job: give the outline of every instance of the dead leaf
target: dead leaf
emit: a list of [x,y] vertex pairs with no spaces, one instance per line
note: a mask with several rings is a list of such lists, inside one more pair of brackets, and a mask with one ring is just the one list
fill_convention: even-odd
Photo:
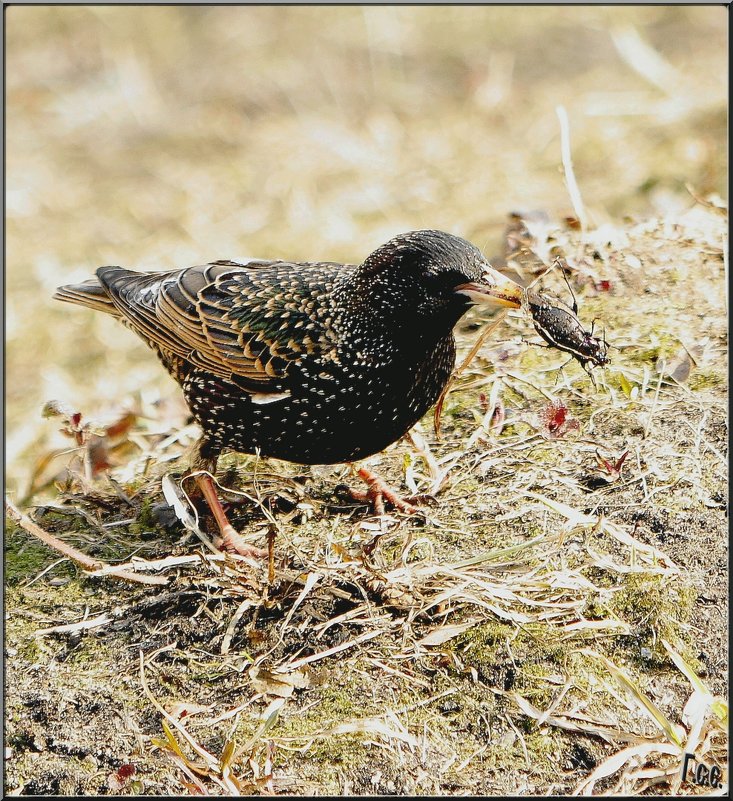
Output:
[[289,672],[279,672],[256,666],[254,666],[249,670],[249,675],[255,690],[260,693],[272,695],[282,698],[290,697],[295,689],[302,689],[310,686],[310,678],[306,671],[299,669]]
[[663,376],[671,378],[680,383],[685,383],[696,364],[695,360],[686,348],[681,347],[671,359],[667,360],[663,358],[658,359],[655,367],[657,372]]
[[212,706],[203,705],[192,702],[172,702],[163,706],[173,718],[180,719],[184,717],[189,717],[196,714],[200,714],[204,712],[208,712]]
[[468,622],[466,623],[441,626],[431,630],[428,634],[417,642],[418,645],[429,646],[441,645],[449,640],[454,638],[473,626],[475,622]]

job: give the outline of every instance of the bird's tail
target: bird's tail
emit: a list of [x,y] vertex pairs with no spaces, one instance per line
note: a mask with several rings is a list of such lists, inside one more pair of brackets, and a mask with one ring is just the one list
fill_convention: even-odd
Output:
[[54,299],[83,306],[108,313],[116,316],[120,316],[118,311],[107,291],[98,279],[94,278],[78,284],[71,284],[58,287],[53,296]]

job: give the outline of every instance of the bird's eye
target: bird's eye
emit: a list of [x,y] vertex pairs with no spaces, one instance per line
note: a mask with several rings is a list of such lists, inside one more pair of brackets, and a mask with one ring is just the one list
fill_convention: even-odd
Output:
[[431,285],[443,290],[451,290],[469,280],[465,273],[460,270],[453,268],[435,270],[428,273],[428,281]]

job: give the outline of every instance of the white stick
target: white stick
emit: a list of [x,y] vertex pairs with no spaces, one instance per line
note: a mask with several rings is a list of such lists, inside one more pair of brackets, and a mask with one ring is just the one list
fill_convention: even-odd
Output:
[[560,124],[562,161],[566,184],[576,216],[583,232],[587,227],[587,219],[583,203],[573,169],[570,145],[570,137],[568,116],[564,106],[558,104],[556,111]]

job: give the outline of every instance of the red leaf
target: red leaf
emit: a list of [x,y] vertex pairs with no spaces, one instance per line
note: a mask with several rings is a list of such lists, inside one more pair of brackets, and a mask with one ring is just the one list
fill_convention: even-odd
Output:
[[609,460],[602,456],[598,450],[596,450],[596,457],[599,467],[603,469],[612,479],[616,479],[620,477],[623,465],[629,453],[628,449],[617,459],[612,458]]
[[580,426],[579,422],[570,416],[567,406],[561,401],[557,400],[548,404],[544,409],[540,417],[540,420],[546,436],[552,439],[561,438],[567,433],[572,430],[577,430]]
[[106,436],[113,439],[126,434],[135,422],[137,418],[134,413],[128,412],[122,416],[119,420],[106,428]]
[[126,781],[136,774],[136,766],[132,764],[123,764],[116,772],[117,778],[122,781]]
[[567,407],[560,401],[556,401],[549,404],[545,411],[545,424],[547,425],[548,431],[552,433],[557,431],[562,426],[566,419],[567,413]]

